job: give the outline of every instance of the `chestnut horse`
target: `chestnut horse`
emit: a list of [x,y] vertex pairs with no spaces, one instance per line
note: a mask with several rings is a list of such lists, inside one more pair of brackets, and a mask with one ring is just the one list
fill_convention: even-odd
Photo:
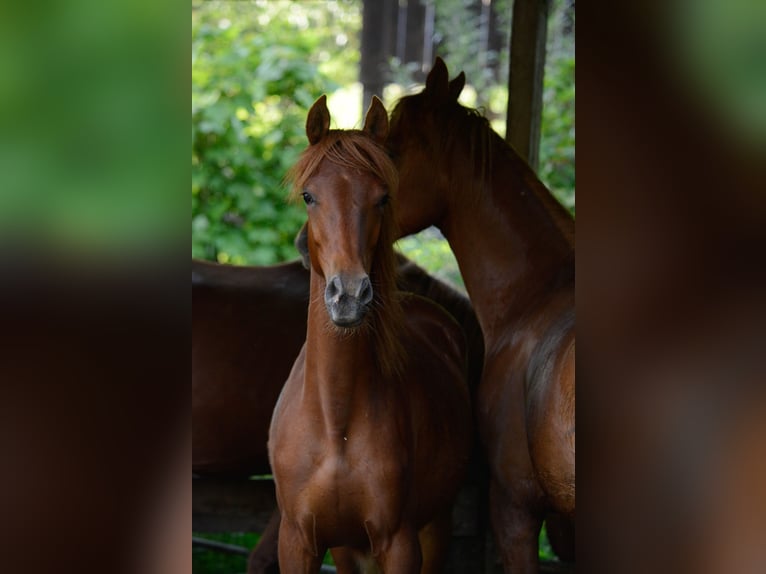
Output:
[[536,572],[538,567],[538,534],[546,511],[553,510],[573,522],[575,513],[575,429],[574,222],[516,152],[491,129],[486,119],[456,102],[466,80],[463,72],[450,83],[445,63],[438,57],[422,92],[402,98],[392,112],[390,133],[386,144],[401,174],[396,214],[402,234],[414,233],[432,224],[438,226],[451,245],[482,329],[486,348],[484,370],[476,402],[477,425],[490,467],[490,510],[493,527],[506,572]]
[[[239,477],[271,473],[267,451],[268,425],[278,396],[305,339],[309,288],[308,253],[298,247],[306,259],[303,265],[297,261],[271,266],[235,266],[192,260],[193,330],[192,348],[193,422],[193,447],[192,466],[194,474]],[[474,393],[480,379],[483,362],[483,340],[478,322],[468,299],[454,288],[434,277],[408,259],[398,255],[397,288],[429,298],[446,309],[464,329],[469,349],[469,383]],[[250,558],[248,573],[255,574],[272,571],[277,562],[277,535],[279,522],[277,513]]]
[[340,572],[352,572],[374,562],[387,573],[435,572],[441,565],[448,540],[451,507],[466,470],[471,440],[470,403],[465,378],[465,343],[459,326],[442,308],[422,298],[396,292],[393,207],[396,191],[396,171],[381,145],[388,132],[388,118],[380,101],[374,98],[365,119],[364,130],[329,130],[330,118],[324,95],[312,106],[307,119],[308,148],[288,174],[295,195],[303,196],[308,212],[307,242],[311,261],[310,297],[306,340],[274,410],[269,439],[269,450],[282,519],[279,534],[279,560],[282,573],[318,572],[325,550],[330,549]]
[[[203,476],[220,475],[238,477],[271,473],[267,453],[268,425],[278,396],[305,339],[309,287],[308,254],[297,244],[305,260],[303,265],[298,261],[263,267],[235,266],[192,260],[193,330],[192,348],[193,422],[193,473]],[[469,349],[469,383],[474,393],[480,379],[483,362],[483,341],[480,328],[467,297],[399,254],[397,280],[398,289],[422,295],[444,307],[464,329]],[[248,574],[260,574],[273,571],[277,561],[277,535],[279,524],[277,512],[249,559]]]

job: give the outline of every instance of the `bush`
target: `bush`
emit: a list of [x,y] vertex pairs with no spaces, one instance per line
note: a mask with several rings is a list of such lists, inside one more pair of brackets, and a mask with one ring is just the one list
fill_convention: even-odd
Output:
[[550,16],[548,45],[545,68],[538,176],[549,188],[555,197],[574,215],[575,211],[575,86],[574,82],[575,70],[574,41],[574,11],[568,11],[565,3],[560,1],[555,2]]
[[291,2],[259,5],[232,3],[204,3],[193,9],[192,30],[192,257],[242,264],[265,265],[296,257],[291,240],[306,217],[302,207],[286,203],[282,178],[307,143],[304,128],[307,110],[320,95],[338,87],[321,69],[325,65],[331,68],[335,77],[344,69],[356,70],[353,50],[337,56],[348,63],[345,68],[337,62],[328,63],[329,53],[323,49],[332,39],[326,20],[334,18],[333,13],[314,8],[304,9]]
[[[192,256],[226,263],[265,265],[297,257],[291,240],[306,217],[302,206],[287,204],[282,178],[306,144],[304,125],[307,111],[318,96],[357,82],[361,20],[361,2],[332,0],[322,3],[298,3],[290,1],[255,3],[202,3],[192,9]],[[575,201],[574,56],[573,20],[565,27],[565,19],[574,17],[562,0],[553,1],[545,79],[539,177],[573,214]],[[442,239],[426,234],[399,242],[399,248],[430,271],[461,286],[458,268]],[[440,47],[449,55],[450,69],[454,72],[478,60],[458,34],[465,0],[454,0],[440,7],[439,26],[457,25],[439,32],[452,44]],[[485,88],[478,92],[470,85],[465,90],[481,97],[474,104],[503,117],[507,98],[506,78],[495,85],[476,70],[468,79]]]

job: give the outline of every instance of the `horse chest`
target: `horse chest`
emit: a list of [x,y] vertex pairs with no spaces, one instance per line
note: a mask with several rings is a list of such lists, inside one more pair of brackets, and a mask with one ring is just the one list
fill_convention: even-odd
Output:
[[387,525],[397,524],[402,511],[402,501],[401,488],[403,469],[382,461],[367,449],[363,454],[355,446],[351,435],[341,444],[324,444],[325,454],[299,465],[306,473],[300,478],[301,487],[292,491],[296,494],[285,500],[287,513],[302,529],[307,540],[313,537],[328,546],[343,545],[366,548],[370,542],[370,528],[385,532]]
[[[347,436],[339,436],[331,440],[321,441],[321,453],[313,460],[310,472],[310,482],[316,487],[315,502],[322,502],[327,496],[339,499],[338,508],[347,503],[352,506],[362,506],[360,499],[378,500],[385,504],[386,492],[390,490],[391,483],[400,482],[404,469],[395,450],[384,437],[375,438],[356,434],[349,432]],[[363,506],[369,506],[371,502],[365,502]]]

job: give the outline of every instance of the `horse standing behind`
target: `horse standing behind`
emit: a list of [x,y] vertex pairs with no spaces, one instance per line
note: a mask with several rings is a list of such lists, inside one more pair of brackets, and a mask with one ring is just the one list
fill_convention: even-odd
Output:
[[192,420],[193,438],[192,471],[202,476],[226,476],[246,478],[254,474],[270,474],[266,444],[270,418],[284,382],[305,338],[306,310],[309,298],[309,273],[298,261],[271,266],[239,267],[192,260]]
[[438,57],[421,93],[402,98],[393,110],[387,146],[399,169],[400,183],[396,213],[403,236],[434,224],[440,228],[453,249],[485,338],[485,363],[476,403],[477,424],[491,470],[490,511],[495,535],[507,572],[532,573],[538,571],[538,534],[546,511],[553,510],[573,523],[575,514],[575,435],[574,222],[516,152],[491,129],[486,119],[456,102],[466,80],[463,72],[450,83],[445,63]]
[[311,107],[306,124],[310,145],[289,175],[294,190],[307,204],[311,271],[307,337],[275,408],[270,432],[269,450],[282,518],[279,534],[279,564],[282,572],[317,572],[328,547],[340,572],[351,572],[372,560],[387,573],[437,572],[441,567],[449,537],[451,507],[466,470],[471,441],[470,404],[465,378],[464,334],[446,311],[420,297],[399,295],[395,289],[394,222],[392,210],[396,191],[396,171],[381,146],[388,132],[388,118],[380,101],[375,98],[366,116],[364,130],[329,130],[330,118],[324,95]]

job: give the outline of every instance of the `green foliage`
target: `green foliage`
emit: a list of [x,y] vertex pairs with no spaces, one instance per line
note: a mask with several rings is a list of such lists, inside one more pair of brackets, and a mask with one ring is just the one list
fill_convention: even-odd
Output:
[[553,551],[548,538],[547,533],[546,524],[543,524],[538,537],[538,555],[540,560],[551,561],[558,561],[558,558]]
[[[489,18],[489,4],[478,3],[474,0],[435,0],[435,23],[437,52],[444,57],[451,71],[464,71],[469,82],[479,94],[479,105],[483,106],[486,102],[483,97],[484,92],[503,81],[502,76],[507,74],[509,54],[506,44],[497,52],[483,49],[487,39],[482,38],[482,33],[487,33],[489,28],[485,25],[482,32],[482,22]],[[511,0],[494,0],[491,7],[498,19],[497,24],[500,29],[510,29]],[[494,77],[490,67],[495,64],[500,72],[500,79]]]
[[[341,81],[352,81],[356,77],[358,50],[337,50],[338,44],[355,42],[354,23],[348,3],[332,2],[303,6],[293,2],[231,3],[201,3],[192,11],[192,256],[232,263],[264,265],[296,257],[292,239],[306,217],[301,207],[286,203],[282,179],[306,144],[304,127],[307,110],[316,98],[338,87],[329,74]],[[346,31],[337,33],[339,25]]]
[[[248,558],[244,556],[224,553],[200,547],[194,547],[192,558],[192,574],[228,574],[246,572]],[[260,539],[260,534],[235,532],[229,533],[203,533],[193,532],[194,536],[243,547],[251,551],[256,545]],[[330,565],[334,564],[331,556],[328,551],[322,563]]]
[[556,198],[574,215],[575,211],[575,83],[574,32],[565,30],[565,19],[570,15],[565,11],[564,2],[559,0],[554,3],[549,22],[549,36],[544,79],[543,108],[541,123],[540,148],[538,176],[549,187]]
[[0,20],[0,226],[6,255],[20,248],[80,261],[114,261],[129,254],[165,249],[179,233],[179,171],[186,161],[179,152],[184,141],[186,114],[179,111],[187,95],[180,82],[181,63],[177,30],[184,25],[176,2],[105,2],[90,0],[76,0],[55,5],[34,2],[4,3]]
[[[229,574],[247,571],[247,557],[243,556],[223,553],[199,547],[194,547],[192,557],[192,573],[197,574]],[[251,533],[195,533],[195,536],[239,546],[252,550],[260,539],[259,535]]]
[[[203,2],[192,9],[192,256],[225,262],[262,265],[296,257],[292,238],[306,216],[301,206],[286,204],[282,178],[305,145],[304,122],[309,105],[320,95],[357,82],[362,1],[334,1],[307,3],[280,0],[271,2]],[[539,175],[562,203],[574,213],[575,194],[574,67],[574,33],[564,25],[565,17],[572,17],[562,0],[552,1],[544,91]],[[435,3],[439,51],[446,56],[451,71],[466,70],[469,83],[461,100],[486,111],[498,132],[503,133],[507,90],[507,48],[498,54],[477,54],[479,28],[465,23],[478,23],[479,12],[468,9],[469,0],[440,0]],[[462,288],[458,267],[444,240],[430,230],[399,242],[399,249],[436,275]],[[481,63],[500,58],[500,77],[494,80]],[[494,9],[510,18],[510,2],[504,0]],[[397,77],[406,84],[407,69],[401,68]],[[336,122],[343,116],[333,111]]]
[[454,286],[465,293],[465,287],[455,258],[446,240],[436,228],[431,227],[416,235],[405,237],[397,242],[396,247],[402,254],[416,262],[430,273],[442,280]]

